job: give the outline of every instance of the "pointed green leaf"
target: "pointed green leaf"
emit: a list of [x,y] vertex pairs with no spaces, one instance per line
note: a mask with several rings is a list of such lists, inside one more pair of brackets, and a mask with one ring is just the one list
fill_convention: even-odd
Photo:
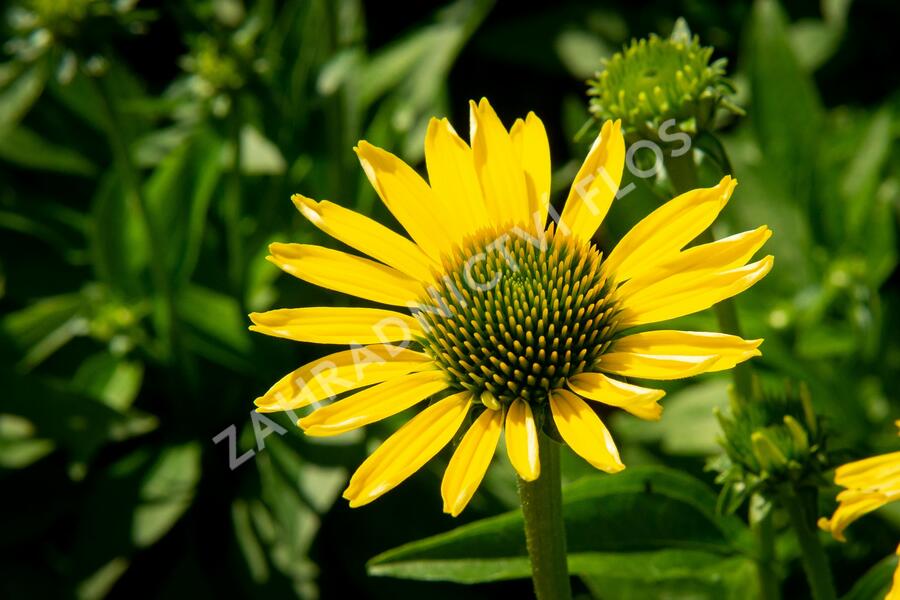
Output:
[[[589,476],[564,488],[564,511],[569,552],[572,557],[587,553],[642,552],[666,549],[701,551],[726,556],[748,551],[749,545],[746,528],[738,519],[715,514],[716,496],[703,483],[685,474],[659,467],[634,467],[614,476]],[[369,562],[369,574],[428,580],[445,580],[465,583],[527,577],[529,572],[521,512],[517,510],[462,526],[449,532],[407,544],[379,555]],[[573,572],[581,574],[589,571],[573,568]]]

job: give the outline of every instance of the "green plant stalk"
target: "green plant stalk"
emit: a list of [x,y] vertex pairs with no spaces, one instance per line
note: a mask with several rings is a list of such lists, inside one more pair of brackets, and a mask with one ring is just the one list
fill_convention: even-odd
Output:
[[[761,593],[765,599],[774,600],[780,597],[780,591],[771,565],[775,555],[774,544],[775,543],[771,511],[757,518],[749,518],[759,557],[757,564],[757,577]],[[670,151],[663,161],[670,180],[677,193],[683,193],[698,187],[698,180],[693,148],[679,156],[672,156]],[[735,366],[731,371],[734,384],[736,402],[751,402],[753,397],[752,369],[747,361]],[[714,308],[720,328],[723,333],[741,336],[741,330],[736,308],[733,300],[729,298],[717,303]],[[700,241],[707,243],[716,241],[710,229],[700,236]]]
[[122,121],[116,102],[102,77],[96,78],[87,75],[88,80],[92,82],[99,98],[106,118],[108,142],[117,168],[133,207],[136,212],[147,237],[150,248],[150,270],[155,290],[161,301],[155,304],[154,319],[162,344],[161,359],[166,362],[171,358],[175,340],[175,305],[172,289],[166,273],[162,241],[150,217],[146,200],[143,193],[141,178],[132,160],[128,144],[124,138]]
[[774,569],[777,558],[775,554],[775,533],[772,521],[771,510],[764,510],[763,507],[768,504],[767,500],[762,496],[755,494],[750,498],[749,520],[758,554],[757,561],[757,580],[762,598],[774,600],[780,597],[780,591]]
[[571,600],[571,590],[567,563],[566,544],[562,505],[559,445],[547,436],[540,433],[539,448],[539,457],[541,469],[540,477],[531,483],[518,479],[518,490],[523,512],[527,546],[532,568],[532,577],[537,600]]
[[816,531],[810,524],[810,520],[794,489],[786,488],[780,490],[778,494],[781,505],[787,510],[791,526],[797,537],[800,546],[802,563],[811,589],[814,600],[836,600],[837,596],[829,563]]

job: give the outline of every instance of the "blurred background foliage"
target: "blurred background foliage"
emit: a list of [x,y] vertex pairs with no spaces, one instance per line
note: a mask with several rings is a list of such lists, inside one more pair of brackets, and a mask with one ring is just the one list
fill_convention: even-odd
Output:
[[[836,456],[850,459],[897,448],[900,309],[897,230],[900,201],[898,4],[884,0],[713,2],[561,2],[539,7],[475,0],[414,8],[356,1],[126,0],[14,0],[4,3],[0,76],[0,472],[3,524],[0,535],[0,595],[6,598],[167,596],[391,597],[458,598],[461,583],[484,583],[464,591],[473,599],[531,592],[521,524],[515,513],[492,517],[516,506],[514,475],[501,455],[467,512],[457,521],[441,514],[438,486],[446,455],[372,506],[352,511],[338,498],[350,472],[397,423],[388,422],[330,441],[302,437],[286,417],[252,418],[252,400],[278,378],[323,350],[248,334],[246,312],[348,301],[283,275],[263,258],[271,240],[330,243],[297,215],[288,198],[297,191],[388,220],[350,150],[363,137],[420,165],[427,119],[444,114],[465,131],[468,99],[488,96],[507,123],[533,109],[544,119],[552,139],[555,202],[573,177],[591,139],[572,140],[588,118],[584,81],[630,38],[669,32],[680,15],[728,64],[747,117],[731,122],[720,137],[741,185],[715,230],[719,236],[767,223],[776,233],[767,248],[778,258],[772,274],[738,300],[746,336],[766,338],[763,357],[754,361],[764,387],[805,380]],[[727,406],[728,378],[713,376],[671,387],[661,423],[643,423],[621,413],[610,418],[629,470],[615,477],[598,475],[573,455],[564,457],[571,563],[581,593],[599,598],[752,598],[754,559],[742,518],[717,512],[715,475],[704,467],[722,454],[714,408]],[[828,542],[839,589],[851,598],[872,598],[890,577],[900,525],[900,511],[887,509],[850,530],[847,544]],[[637,189],[617,203],[600,236],[608,244],[666,197],[666,181],[636,180]],[[796,545],[776,514],[784,589],[805,594]],[[702,140],[704,183],[716,181],[726,166],[717,144]],[[689,328],[715,328],[712,314],[683,319]],[[377,556],[382,551],[471,522],[457,530]],[[821,495],[820,515],[834,508],[830,493]]]

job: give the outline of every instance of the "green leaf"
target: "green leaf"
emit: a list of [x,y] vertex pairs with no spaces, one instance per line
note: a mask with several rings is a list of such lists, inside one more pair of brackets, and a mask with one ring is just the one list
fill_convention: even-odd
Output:
[[0,91],[0,136],[7,136],[7,130],[12,129],[25,115],[40,96],[47,80],[47,63],[41,60],[26,69],[16,77]]
[[47,382],[42,378],[17,373],[0,369],[0,377],[5,382],[2,412],[25,419],[31,438],[49,440],[68,453],[72,463],[84,464],[104,445],[111,441],[119,441],[151,431],[157,424],[156,418],[137,411],[121,412],[93,399],[66,390],[63,386]]
[[869,570],[862,578],[858,580],[850,591],[841,600],[868,600],[885,597],[891,586],[894,573],[898,565],[898,558],[897,554],[891,554],[880,561]]
[[238,302],[232,297],[204,287],[189,285],[180,291],[176,302],[178,316],[188,327],[186,334],[186,341],[196,353],[200,354],[227,367],[246,372],[253,369],[248,357],[253,346],[249,334],[247,317],[240,309]]
[[196,485],[200,477],[200,450],[196,442],[182,445],[165,447],[145,475],[139,487],[138,503],[134,511],[131,531],[133,544],[138,547],[150,546],[166,533],[192,503]]
[[28,466],[50,453],[56,447],[52,441],[34,437],[34,427],[30,421],[16,415],[0,414],[0,467],[10,469],[20,469]]
[[0,136],[0,158],[27,168],[79,175],[91,175],[95,173],[96,169],[95,165],[80,153],[72,149],[49,142],[33,131],[21,125],[5,131]]
[[286,161],[277,146],[255,127],[248,124],[241,128],[240,136],[241,172],[246,175],[282,175],[286,169]]
[[751,559],[741,556],[724,557],[713,553],[685,550],[662,550],[655,552],[623,553],[619,554],[590,554],[570,556],[569,560],[570,568],[579,572],[583,581],[595,597],[607,600],[643,600],[647,598],[687,598],[699,600],[741,600],[758,597],[755,563]]
[[33,369],[75,337],[88,334],[89,324],[85,299],[81,294],[75,293],[43,298],[20,310],[3,316],[0,320],[0,341],[10,355],[25,370]]
[[150,259],[149,241],[140,218],[140,208],[131,196],[125,192],[120,180],[113,171],[102,178],[93,201],[90,238],[93,257],[92,263],[100,280],[105,282],[111,288],[132,297],[144,297],[145,280],[143,276]]
[[141,363],[123,358],[106,352],[102,352],[86,358],[79,367],[72,381],[74,389],[100,401],[118,410],[127,410],[131,405],[140,390],[144,369]]
[[210,203],[222,172],[223,145],[219,137],[208,131],[200,131],[162,161],[145,184],[145,194],[149,212],[156,229],[164,235],[166,268],[173,281],[180,283],[188,280],[196,266]]
[[754,4],[749,28],[746,52],[752,97],[749,113],[760,148],[764,149],[766,160],[772,174],[777,174],[788,183],[788,190],[805,206],[810,200],[811,186],[818,142],[821,134],[822,106],[810,74],[801,68],[790,46],[787,31],[787,20],[783,10],[775,0],[757,0]]
[[[465,42],[478,27],[493,5],[489,0],[462,1],[450,5],[439,12],[434,24],[423,27],[379,52],[361,71],[358,92],[359,109],[364,110],[376,100],[390,91],[393,103],[386,103],[381,107],[390,111],[390,123],[395,131],[406,134],[405,156],[413,161],[421,158],[421,141],[427,121],[433,114],[435,104],[441,91],[445,87],[450,68]],[[416,128],[424,128],[420,134]]]
[[[169,531],[192,505],[200,477],[200,446],[195,442],[172,444],[154,447],[148,445],[126,455],[108,467],[102,477],[93,480],[90,488],[82,499],[72,549],[72,568],[75,578],[88,588],[105,574],[119,576],[128,567],[128,560],[140,550],[157,542]],[[119,568],[108,574],[111,559],[118,559]]]
[[[694,550],[728,556],[748,551],[749,543],[745,526],[736,518],[717,515],[715,511],[716,498],[712,491],[701,482],[687,475],[662,467],[636,467],[614,476],[590,476],[564,488],[564,511],[569,552],[573,557],[587,553],[634,552],[668,549]],[[521,513],[517,511],[465,525],[449,532],[407,544],[376,556],[369,563],[369,574],[427,580],[443,580],[467,583],[526,577],[529,573]],[[577,575],[588,571],[573,570]]]
[[886,164],[891,155],[891,145],[894,135],[892,129],[893,114],[891,110],[886,107],[878,111],[872,118],[861,141],[857,144],[851,161],[844,172],[841,184],[841,192],[846,213],[844,221],[850,239],[862,238],[858,245],[864,249],[867,245],[867,232],[863,227],[871,213],[877,197],[877,189],[881,183]]

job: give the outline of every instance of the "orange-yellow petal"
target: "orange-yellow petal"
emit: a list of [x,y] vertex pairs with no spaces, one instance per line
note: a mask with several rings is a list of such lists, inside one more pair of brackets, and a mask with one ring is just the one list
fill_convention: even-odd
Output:
[[445,472],[441,486],[441,492],[443,500],[443,511],[457,517],[469,502],[480,484],[491,462],[502,430],[503,416],[502,411],[488,409],[483,412],[468,429],[454,453]]
[[580,398],[568,390],[559,389],[552,392],[550,398],[550,405],[553,419],[561,436],[571,449],[596,468],[611,473],[619,472],[625,468],[621,460],[613,438],[597,414]]
[[613,406],[619,407],[640,418],[650,420],[657,420],[661,417],[662,407],[658,402],[666,393],[662,390],[644,388],[608,377],[601,373],[592,373],[584,372],[569,378],[567,382],[570,389],[579,396]]
[[394,342],[412,340],[421,333],[421,328],[417,320],[409,315],[382,309],[347,307],[307,307],[303,308],[279,309],[249,315],[254,324],[250,329],[264,334],[303,342],[354,345]]
[[614,248],[604,263],[606,269],[619,282],[641,275],[674,258],[680,250],[703,231],[710,226],[729,199],[737,181],[726,175],[716,187],[695,189],[680,195],[659,207],[633,227]]
[[406,163],[394,155],[365,141],[360,141],[355,150],[365,173],[384,204],[426,254],[436,261],[440,260],[442,255],[449,253],[458,239],[454,238],[456,218],[452,213],[444,211],[426,182]]
[[624,327],[662,321],[688,315],[710,307],[719,302],[743,292],[764,277],[771,270],[774,260],[773,256],[767,256],[761,260],[738,268],[722,271],[707,271],[676,274],[640,289],[617,293],[623,307],[619,317],[619,326]]
[[308,436],[326,436],[337,435],[375,422],[402,411],[447,388],[448,384],[442,371],[433,370],[420,372],[393,378],[314,411],[309,415],[299,420],[298,424]]
[[438,264],[427,256],[415,243],[373,220],[356,212],[327,201],[317,202],[300,194],[293,194],[292,200],[299,211],[315,226],[333,238],[410,276],[424,282],[430,282],[434,279],[432,273]]
[[429,124],[425,140],[425,155],[430,185],[438,199],[447,210],[458,216],[463,234],[473,233],[487,227],[491,224],[478,176],[476,172],[473,153],[470,147],[457,134],[447,119],[439,120],[432,118]]
[[521,478],[526,481],[535,481],[540,475],[539,447],[538,432],[530,404],[521,399],[517,399],[508,407],[505,425],[505,433],[507,452],[511,463]]
[[492,222],[497,226],[508,224],[531,225],[523,169],[515,154],[508,132],[485,97],[477,104],[470,100],[470,140],[473,152],[475,167]]
[[729,369],[750,358],[761,355],[758,349],[763,340],[745,340],[737,336],[712,332],[677,331],[671,330],[657,330],[628,335],[616,340],[611,344],[609,352],[645,355],[679,357],[696,356],[703,357],[716,356],[717,360],[706,366],[705,373]]
[[274,412],[298,409],[336,396],[340,394],[410,373],[435,368],[431,356],[402,347],[386,344],[369,345],[338,352],[316,359],[285,375],[262,396],[256,399],[257,412]]
[[380,303],[401,306],[414,306],[424,295],[424,288],[419,281],[397,270],[374,261],[335,250],[314,245],[287,243],[274,243],[269,246],[270,256],[266,258],[286,272],[310,283],[329,289]]
[[361,464],[352,477],[342,497],[349,499],[351,508],[369,503],[401,483],[418,470],[451,441],[467,415],[471,402],[471,392],[465,391],[447,397],[426,408],[403,426],[386,440]]
[[599,134],[577,174],[569,192],[560,220],[559,231],[572,236],[587,243],[599,227],[606,215],[619,188],[624,167],[625,155],[625,144],[621,129],[621,121],[605,122]]
[[542,122],[533,112],[529,112],[525,120],[517,119],[510,131],[510,136],[514,150],[520,161],[524,172],[530,219],[528,225],[534,224],[539,232],[543,232],[546,221],[549,203],[551,180],[551,163],[549,145],[546,131]]

